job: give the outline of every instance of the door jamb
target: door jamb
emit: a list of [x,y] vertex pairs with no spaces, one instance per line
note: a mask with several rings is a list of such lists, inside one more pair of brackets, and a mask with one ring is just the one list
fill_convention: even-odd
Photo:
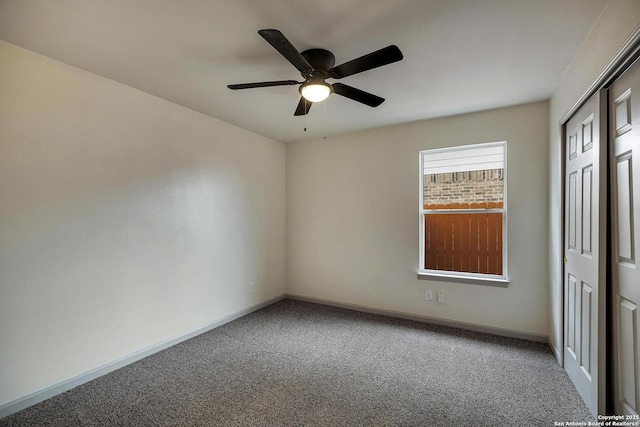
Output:
[[[605,65],[600,72],[578,98],[571,108],[564,114],[559,123],[560,132],[561,166],[560,174],[561,238],[561,256],[564,257],[565,247],[565,205],[566,139],[566,124],[581,107],[599,90],[606,89],[636,61],[640,58],[640,26],[639,24]],[[612,409],[612,400],[611,393],[613,385],[611,351],[611,311],[609,306],[611,301],[610,270],[609,266],[610,260],[608,250],[605,250],[605,259],[606,277],[604,290],[606,314],[605,318],[606,326],[605,343],[607,351],[606,362],[604,369],[605,407],[607,411]],[[610,203],[609,180],[609,115],[608,108],[601,112],[600,125],[606,128],[606,155],[604,163],[600,167],[600,173],[606,173],[606,203],[605,223],[606,229],[604,243],[608,249],[610,245]],[[561,275],[559,283],[561,284],[560,300],[562,329],[560,336],[559,348],[554,349],[560,365],[564,368],[564,353],[566,324],[565,317],[565,297],[564,293],[565,263],[561,261]],[[607,91],[604,91],[604,97],[608,95]]]

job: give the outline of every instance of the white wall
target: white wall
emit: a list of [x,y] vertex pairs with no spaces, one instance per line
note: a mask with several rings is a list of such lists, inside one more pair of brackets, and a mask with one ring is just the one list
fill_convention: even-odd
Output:
[[562,157],[560,120],[572,107],[618,49],[640,23],[640,0],[610,0],[572,64],[565,73],[550,102],[549,198],[549,233],[551,237],[549,251],[550,321],[548,335],[557,357],[561,358],[561,348],[563,328],[562,287],[562,260],[563,256],[562,243],[563,230],[562,221]]
[[[383,128],[287,145],[287,292],[295,295],[480,325],[546,336],[548,331],[547,215],[548,102],[539,103]],[[417,280],[419,240],[419,150],[503,140],[508,141],[508,255],[510,284],[508,288],[421,280]],[[442,305],[424,300],[424,289],[446,291],[447,303]]]
[[[171,338],[177,337],[285,292],[285,149],[284,145],[106,79],[0,41],[0,283],[0,406],[16,399]],[[255,281],[256,292],[249,294],[247,281]]]
[[[210,323],[285,292],[285,149],[284,145],[103,78],[0,41],[0,335],[0,405]],[[562,334],[562,225],[560,119],[640,21],[640,1],[611,0],[549,103],[539,103],[378,129],[291,144],[286,147],[286,193],[287,293],[547,336],[558,351]],[[509,274],[512,282],[508,288],[418,280],[418,150],[500,140],[508,140],[509,182]],[[423,289],[446,291],[446,305],[423,301]],[[256,293],[247,293],[246,282],[255,281]],[[548,164],[549,178],[538,175]]]

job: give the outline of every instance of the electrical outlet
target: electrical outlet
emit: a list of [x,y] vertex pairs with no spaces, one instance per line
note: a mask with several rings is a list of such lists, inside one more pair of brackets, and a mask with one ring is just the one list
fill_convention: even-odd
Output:
[[425,290],[424,298],[428,301],[432,301],[433,299],[432,290]]
[[438,303],[441,304],[445,304],[446,299],[445,294],[444,292],[438,292],[437,295],[438,299]]
[[248,290],[250,293],[254,292],[254,284],[253,282],[249,282],[248,285]]

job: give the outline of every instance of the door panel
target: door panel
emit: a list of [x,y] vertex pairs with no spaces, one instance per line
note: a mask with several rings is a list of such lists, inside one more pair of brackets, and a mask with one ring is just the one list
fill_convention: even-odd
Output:
[[638,408],[637,403],[637,386],[638,382],[637,359],[637,306],[630,301],[620,298],[619,301],[620,312],[619,343],[620,347],[619,356],[619,371],[624,374],[619,377],[619,397],[618,395],[619,405],[615,413],[622,414],[625,407],[627,412],[636,413]]
[[577,224],[577,214],[576,210],[577,200],[577,194],[576,190],[577,184],[577,172],[572,172],[569,177],[569,195],[568,193],[569,201],[568,216],[569,240],[568,238],[569,249],[574,250],[576,249],[576,242],[577,234],[576,230]]
[[591,343],[593,339],[591,325],[592,315],[591,310],[593,302],[592,299],[593,290],[590,286],[583,282],[582,286],[581,307],[582,312],[581,325],[582,330],[581,339],[580,364],[582,370],[588,377],[590,379],[592,367],[591,360],[592,355],[591,350]]
[[614,411],[618,414],[630,414],[637,415],[640,407],[639,358],[640,349],[638,337],[639,329],[637,308],[640,303],[640,274],[636,259],[640,237],[638,227],[640,220],[640,173],[638,153],[640,152],[640,130],[638,126],[640,119],[640,66],[635,64],[613,83],[609,90],[611,102],[609,107],[611,128],[610,134],[611,206],[611,250],[613,309],[613,357]]
[[570,354],[572,359],[576,360],[576,331],[578,323],[575,318],[577,311],[575,306],[577,301],[576,294],[577,283],[576,278],[572,275],[568,273],[568,293],[565,297],[567,304],[567,311],[566,315],[567,319],[567,328],[565,341],[566,345],[566,349]]
[[624,262],[634,265],[633,246],[633,238],[632,231],[633,227],[632,196],[631,188],[632,176],[631,153],[626,153],[622,156],[616,158],[616,182],[617,214],[618,236],[617,240],[618,246],[618,262]]
[[606,188],[600,166],[605,164],[606,154],[606,126],[600,126],[600,117],[606,117],[606,91],[597,92],[565,125],[566,154],[565,167],[565,264],[564,279],[565,321],[564,352],[565,368],[593,415],[604,412],[605,339],[604,328],[599,324],[605,322],[605,250],[599,242],[605,243],[606,221],[606,198]]
[[582,254],[591,255],[591,235],[593,226],[592,221],[592,192],[593,188],[592,177],[593,167],[590,165],[583,169],[583,175],[582,180],[583,184],[582,207]]

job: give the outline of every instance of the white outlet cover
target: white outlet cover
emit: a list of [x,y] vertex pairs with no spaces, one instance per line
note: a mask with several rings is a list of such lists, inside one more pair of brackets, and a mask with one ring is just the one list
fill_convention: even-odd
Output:
[[444,304],[446,300],[444,292],[438,292],[437,297],[438,295],[438,303],[443,304]]
[[433,300],[433,295],[431,290],[425,290],[425,293],[424,298],[429,301]]

